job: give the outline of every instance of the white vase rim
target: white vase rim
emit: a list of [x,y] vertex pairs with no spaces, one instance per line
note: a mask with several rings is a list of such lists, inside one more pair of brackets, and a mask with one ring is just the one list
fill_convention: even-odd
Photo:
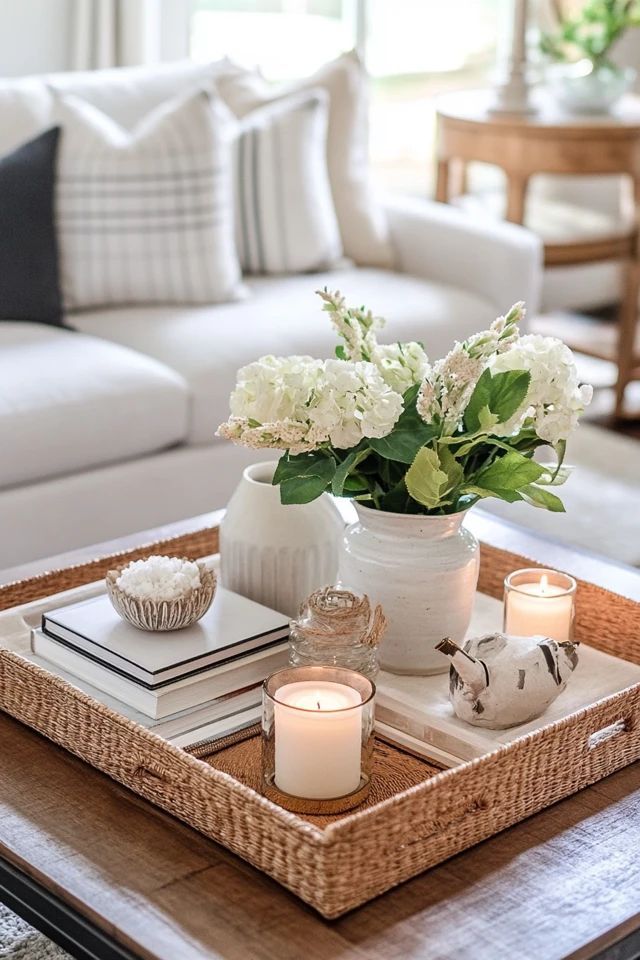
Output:
[[355,507],[358,512],[363,511],[368,516],[372,516],[390,518],[418,520],[445,520],[459,517],[461,518],[473,508],[467,507],[462,510],[447,514],[415,514],[395,512],[375,509],[359,502],[353,501]]
[[268,460],[266,461],[259,461],[248,466],[244,469],[242,475],[244,480],[254,485],[263,487],[266,486],[273,486],[272,481],[278,462],[277,460]]

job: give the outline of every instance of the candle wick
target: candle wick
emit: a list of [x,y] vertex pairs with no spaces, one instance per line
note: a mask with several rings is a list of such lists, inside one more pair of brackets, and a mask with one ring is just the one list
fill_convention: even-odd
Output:
[[319,701],[317,701],[317,709],[320,710],[321,710],[321,706]]

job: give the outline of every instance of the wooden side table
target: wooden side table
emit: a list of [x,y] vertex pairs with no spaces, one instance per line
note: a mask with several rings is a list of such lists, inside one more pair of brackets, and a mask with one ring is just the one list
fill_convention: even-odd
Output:
[[640,220],[640,97],[629,96],[622,101],[615,113],[601,116],[570,116],[561,112],[550,99],[540,99],[538,112],[530,115],[494,115],[489,112],[490,95],[487,90],[452,94],[439,100],[437,112],[437,149],[438,167],[436,199],[446,203],[465,189],[466,165],[472,161],[496,165],[505,172],[507,184],[506,219],[516,223],[523,223],[529,181],[534,174],[615,174],[628,176],[634,183],[635,215],[625,232],[581,242],[545,245],[545,265],[572,265],[607,260],[625,260],[625,292],[620,307],[617,345],[614,358],[595,349],[586,352],[617,362],[616,415],[623,416],[625,387],[640,376],[640,359],[635,354],[635,335],[638,317],[638,297],[640,290],[639,230]]

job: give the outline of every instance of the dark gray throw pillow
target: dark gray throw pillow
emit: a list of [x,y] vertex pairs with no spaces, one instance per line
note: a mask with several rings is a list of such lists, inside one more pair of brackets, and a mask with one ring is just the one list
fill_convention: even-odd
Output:
[[57,148],[60,128],[54,127],[0,159],[0,320],[36,321],[56,325],[63,325],[62,302],[59,281],[58,256],[54,216],[54,191]]

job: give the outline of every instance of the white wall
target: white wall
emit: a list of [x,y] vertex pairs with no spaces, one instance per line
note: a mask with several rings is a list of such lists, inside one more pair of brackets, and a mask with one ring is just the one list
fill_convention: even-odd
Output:
[[0,0],[0,76],[16,76],[25,74],[50,72],[67,69],[69,62],[70,18],[71,6],[69,0]]

